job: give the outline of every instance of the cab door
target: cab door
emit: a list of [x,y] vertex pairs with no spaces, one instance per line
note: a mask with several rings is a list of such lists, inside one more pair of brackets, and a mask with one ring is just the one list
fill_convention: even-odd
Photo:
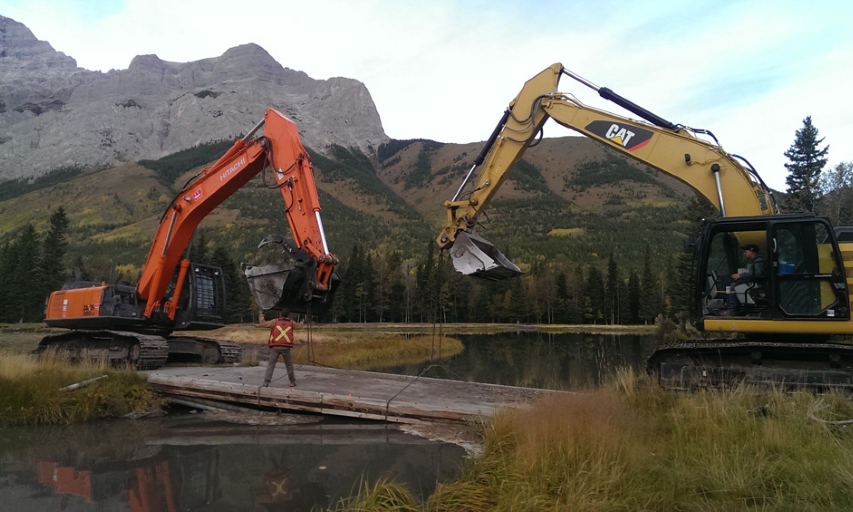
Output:
[[771,224],[770,235],[775,305],[783,317],[849,318],[848,292],[839,250],[830,226],[823,218],[775,221]]

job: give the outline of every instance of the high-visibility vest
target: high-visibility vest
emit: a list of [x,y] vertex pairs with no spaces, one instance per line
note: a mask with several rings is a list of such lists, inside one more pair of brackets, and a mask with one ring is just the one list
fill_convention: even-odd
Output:
[[269,336],[268,345],[271,347],[277,346],[290,347],[294,347],[294,325],[292,319],[276,319]]

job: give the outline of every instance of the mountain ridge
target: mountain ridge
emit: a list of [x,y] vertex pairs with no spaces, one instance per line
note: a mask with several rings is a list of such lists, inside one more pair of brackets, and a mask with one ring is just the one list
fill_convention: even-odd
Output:
[[260,46],[250,43],[231,48],[218,57],[185,63],[167,62],[154,55],[137,55],[126,70],[92,71],[77,67],[75,59],[53,49],[48,42],[38,40],[24,25],[0,15],[0,180],[30,179],[59,168],[73,166],[113,166],[144,159],[156,159],[193,146],[217,140],[232,139],[260,121],[266,108],[275,108],[297,122],[304,142],[322,154],[334,145],[354,147],[367,154],[389,139],[382,128],[381,120],[367,88],[357,80],[339,77],[316,81],[303,72],[283,67]]

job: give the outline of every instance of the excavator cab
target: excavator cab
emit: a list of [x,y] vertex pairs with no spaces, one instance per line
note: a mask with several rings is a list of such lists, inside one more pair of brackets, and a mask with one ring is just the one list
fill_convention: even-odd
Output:
[[[841,253],[832,228],[827,220],[810,214],[790,214],[769,216],[719,218],[706,222],[695,254],[698,258],[696,279],[700,286],[694,287],[698,292],[699,327],[708,330],[719,330],[720,316],[777,322],[811,319],[846,321],[850,319],[848,288]],[[738,330],[762,332],[761,324],[745,325]],[[786,329],[797,329],[792,322]],[[747,247],[758,248],[748,252]],[[751,262],[745,255],[754,257]]]
[[216,329],[225,325],[225,305],[226,305],[224,276],[221,268],[192,263],[186,277],[187,282],[184,286],[180,304],[175,316],[175,329],[195,330]]

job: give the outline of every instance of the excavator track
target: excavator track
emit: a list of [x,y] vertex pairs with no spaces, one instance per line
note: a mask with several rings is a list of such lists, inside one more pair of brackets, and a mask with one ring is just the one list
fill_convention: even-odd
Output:
[[663,386],[672,389],[688,389],[735,386],[742,383],[753,384],[766,384],[788,388],[821,390],[828,389],[853,389],[853,345],[840,343],[813,343],[736,340],[696,341],[669,343],[660,346],[648,359],[647,368],[649,373],[655,375]]
[[121,331],[95,330],[73,330],[67,332],[45,336],[40,342],[36,352],[42,354],[50,352],[66,356],[73,360],[103,360],[115,365],[127,364],[138,370],[146,370],[155,369],[165,364],[169,354],[169,347],[165,338],[155,335]]
[[168,336],[169,355],[173,359],[182,359],[191,360],[205,364],[229,364],[241,362],[243,349],[239,344],[208,338],[191,336]]

